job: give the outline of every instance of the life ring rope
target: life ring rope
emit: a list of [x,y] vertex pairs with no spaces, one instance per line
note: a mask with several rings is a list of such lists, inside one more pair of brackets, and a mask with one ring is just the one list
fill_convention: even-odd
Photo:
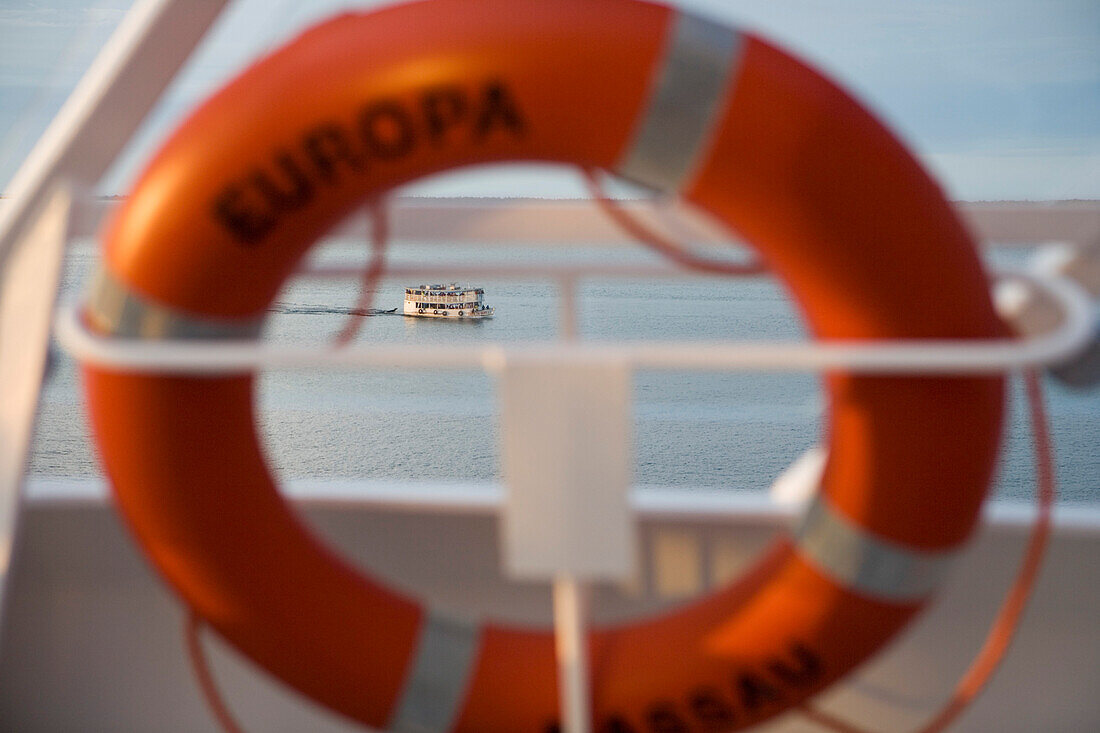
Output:
[[333,340],[335,345],[342,346],[351,342],[358,333],[371,306],[376,289],[385,271],[385,255],[390,233],[390,224],[389,211],[384,200],[375,200],[369,204],[370,220],[370,260],[363,273],[360,283],[360,291],[351,315],[345,322],[344,326]]

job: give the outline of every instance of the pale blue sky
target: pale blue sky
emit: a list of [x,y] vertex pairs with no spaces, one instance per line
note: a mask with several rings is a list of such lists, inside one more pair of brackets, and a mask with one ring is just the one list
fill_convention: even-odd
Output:
[[[1036,198],[1100,198],[1100,0],[686,0],[677,3],[768,36],[818,65],[858,95],[911,144],[953,197],[965,199]],[[130,3],[126,0],[0,0],[0,180],[5,182]],[[182,114],[253,57],[299,31],[303,25],[344,7],[374,5],[333,0],[237,0],[170,90],[116,171],[104,183],[106,193],[124,190],[134,170]],[[502,181],[499,174],[455,178],[421,189],[435,193],[570,195],[581,191],[569,177],[526,171]]]

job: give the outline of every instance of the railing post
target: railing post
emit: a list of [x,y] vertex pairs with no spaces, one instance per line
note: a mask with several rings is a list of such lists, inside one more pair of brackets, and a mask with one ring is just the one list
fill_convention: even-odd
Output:
[[59,184],[27,221],[20,237],[15,238],[0,271],[0,358],[0,614],[3,610],[4,592],[12,559],[25,468],[27,463],[40,394],[47,367],[51,323],[72,207],[71,188]]

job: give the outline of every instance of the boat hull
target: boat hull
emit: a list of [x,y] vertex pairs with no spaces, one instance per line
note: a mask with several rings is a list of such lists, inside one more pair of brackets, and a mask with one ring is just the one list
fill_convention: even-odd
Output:
[[494,309],[490,307],[475,310],[455,309],[432,309],[416,308],[414,304],[405,303],[403,314],[410,317],[431,318],[439,318],[459,320],[476,320],[493,317]]

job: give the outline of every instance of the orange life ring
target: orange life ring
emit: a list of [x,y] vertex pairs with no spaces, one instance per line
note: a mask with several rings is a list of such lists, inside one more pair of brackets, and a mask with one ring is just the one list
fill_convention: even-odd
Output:
[[[360,203],[409,180],[465,164],[505,160],[543,160],[603,168],[688,199],[745,237],[788,284],[817,339],[979,338],[1002,336],[971,241],[937,187],[891,134],[833,84],[766,41],[661,6],[629,0],[434,0],[326,21],[255,65],[198,109],[162,148],[106,231],[105,276],[85,309],[89,322],[102,331],[130,337],[238,335],[252,330],[311,243]],[[545,630],[462,624],[355,572],[317,543],[279,496],[262,456],[253,419],[253,376],[199,377],[138,374],[88,366],[84,371],[95,434],[121,509],[152,562],[191,607],[238,649],[299,691],[367,725],[467,731],[546,731],[558,716],[552,635]],[[868,657],[908,621],[932,592],[943,563],[972,530],[994,463],[1002,406],[1000,377],[883,377],[834,373],[827,377],[829,456],[821,497],[797,534],[777,546],[745,579],[664,617],[593,633],[594,712],[599,730],[710,730],[756,723],[820,690]]]

